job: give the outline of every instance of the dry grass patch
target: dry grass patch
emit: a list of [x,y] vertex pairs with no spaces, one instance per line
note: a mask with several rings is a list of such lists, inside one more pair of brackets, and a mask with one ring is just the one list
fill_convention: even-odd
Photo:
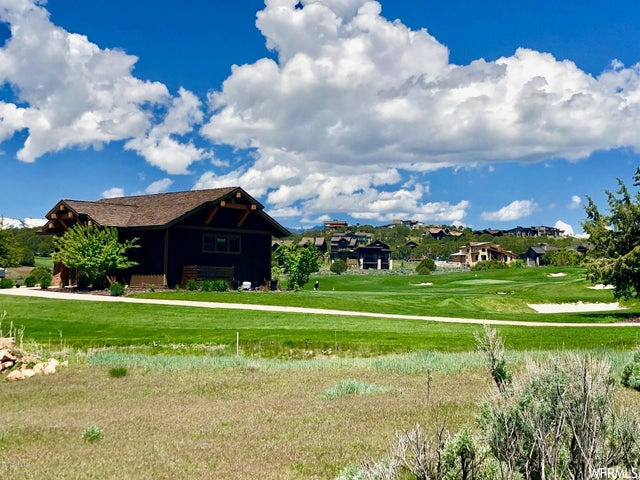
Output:
[[[77,366],[54,376],[16,384],[5,384],[0,392],[0,459],[0,472],[6,478],[128,478],[323,479],[335,477],[343,466],[369,457],[378,458],[386,452],[396,431],[411,427],[417,420],[436,428],[446,422],[452,430],[474,418],[477,400],[490,390],[489,378],[482,372],[467,372],[464,377],[447,377],[434,374],[430,386],[430,400],[427,405],[426,382],[424,376],[375,371],[369,368],[277,370],[243,367],[167,372],[129,369],[126,378],[109,378],[107,367]],[[323,398],[323,392],[349,377],[388,388],[387,392],[370,395],[340,397],[330,400]],[[102,432],[100,442],[86,443],[82,437],[85,427],[96,424]]]

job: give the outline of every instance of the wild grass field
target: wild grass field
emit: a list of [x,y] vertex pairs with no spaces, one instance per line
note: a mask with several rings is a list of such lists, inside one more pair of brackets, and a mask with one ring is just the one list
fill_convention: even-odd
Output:
[[[345,466],[385,456],[397,433],[420,423],[430,432],[445,426],[454,433],[463,424],[474,425],[480,402],[496,393],[473,336],[481,327],[473,325],[348,316],[336,316],[44,299],[4,296],[0,296],[0,311],[8,312],[2,327],[6,333],[9,322],[25,328],[24,343],[29,349],[70,359],[70,366],[58,373],[0,385],[0,474],[5,478],[87,478],[334,479]],[[366,311],[522,320],[543,317],[522,307],[530,302],[613,302],[611,290],[589,290],[580,269],[561,269],[566,277],[547,277],[558,269],[529,269],[489,272],[444,274],[431,276],[351,275],[320,277],[321,291],[220,293],[156,292],[144,296],[232,302],[251,302]],[[640,343],[640,327],[498,327],[506,343],[508,364],[517,372],[529,357],[560,357],[569,350],[589,352],[611,362],[617,375],[630,357],[630,349]],[[546,321],[601,322],[620,321],[638,315],[638,304],[629,301],[627,310],[593,314],[549,315]],[[616,402],[637,406],[637,393],[619,389]],[[83,433],[94,426],[99,438],[93,442],[83,438]],[[236,352],[236,334],[240,334],[239,356]]]

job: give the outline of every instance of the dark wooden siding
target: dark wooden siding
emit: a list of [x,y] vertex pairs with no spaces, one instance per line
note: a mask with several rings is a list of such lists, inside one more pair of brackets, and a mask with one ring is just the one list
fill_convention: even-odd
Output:
[[[169,264],[167,281],[170,286],[180,283],[182,275],[182,270],[185,265],[196,265],[216,267],[234,267],[235,280],[239,282],[248,281],[261,284],[270,277],[271,252],[271,234],[245,233],[247,232],[202,228],[178,227],[169,230]],[[236,235],[240,236],[240,253],[209,253],[203,252],[203,237],[206,234]]]

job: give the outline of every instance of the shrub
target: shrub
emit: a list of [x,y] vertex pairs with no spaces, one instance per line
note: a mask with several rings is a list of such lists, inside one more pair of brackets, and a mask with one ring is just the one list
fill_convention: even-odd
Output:
[[637,418],[614,408],[614,383],[610,379],[610,364],[589,357],[572,354],[565,357],[550,359],[543,363],[529,363],[525,373],[497,399],[482,406],[479,422],[484,438],[496,460],[507,467],[509,471],[530,478],[551,478],[556,479],[589,478],[589,467],[602,465],[607,467],[637,465],[640,458],[637,442],[640,432],[640,424]]
[[485,357],[486,364],[493,379],[499,391],[504,393],[511,385],[512,380],[511,375],[507,369],[504,353],[504,344],[502,339],[498,332],[485,324],[483,333],[476,332],[474,335],[478,351],[482,353]]
[[524,260],[520,259],[516,259],[508,264],[509,267],[512,268],[522,268],[526,267],[526,264]]
[[51,275],[51,270],[47,268],[43,267],[37,267],[33,269],[30,271],[29,276],[33,277],[36,281],[36,284],[40,283],[40,279],[45,275]]
[[27,287],[34,287],[37,283],[37,282],[36,278],[31,275],[28,275],[24,280],[24,285]]
[[416,268],[416,273],[423,275],[427,275],[436,270],[436,265],[433,259],[426,257],[420,262]]
[[208,292],[212,291],[213,286],[212,285],[212,281],[205,280],[205,281],[200,282],[200,290],[204,292]]
[[127,368],[125,367],[114,367],[109,370],[109,376],[112,378],[121,378],[126,376],[127,374]]
[[42,289],[46,289],[50,287],[52,282],[52,278],[50,274],[48,273],[46,274],[45,274],[41,277],[39,282],[41,290]]
[[0,280],[0,288],[3,289],[12,288],[14,287],[14,283],[11,279],[7,278],[3,278],[1,279]]
[[541,263],[545,265],[556,266],[578,266],[582,264],[583,256],[575,250],[569,249],[564,249],[562,250],[554,250],[546,252],[542,257]]
[[155,292],[156,289],[154,284],[150,284],[148,288],[148,291],[152,293]]
[[621,382],[625,387],[634,389],[640,392],[640,347],[638,347],[633,353],[632,361],[626,365],[623,369],[621,377]]
[[[194,280],[189,280],[186,284],[186,289],[189,291],[194,291],[198,289],[197,282]],[[179,287],[180,286],[176,285],[177,288],[175,289],[179,289]]]
[[472,266],[470,270],[475,271],[489,270],[498,269],[505,269],[509,268],[509,264],[498,260],[489,260],[487,261],[481,261]]
[[118,282],[114,282],[114,283],[110,285],[109,289],[111,297],[112,296],[122,296],[125,291],[125,286]]
[[211,291],[218,292],[225,292],[229,290],[229,285],[227,281],[223,280],[219,279],[221,280],[215,280],[211,282]]
[[83,439],[88,442],[91,443],[101,439],[102,437],[102,430],[99,426],[95,425],[90,425],[84,429],[82,436]]
[[88,275],[84,273],[81,273],[78,277],[77,286],[78,290],[85,291],[83,290],[88,290],[90,283]]
[[330,269],[330,271],[339,275],[347,270],[347,265],[345,261],[341,259],[337,259],[331,264]]

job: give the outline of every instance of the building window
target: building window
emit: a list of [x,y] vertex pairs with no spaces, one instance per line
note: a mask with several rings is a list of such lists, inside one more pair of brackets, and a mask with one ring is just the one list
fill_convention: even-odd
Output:
[[481,259],[482,261],[486,261],[487,260],[487,256],[485,255],[481,255]]
[[221,253],[236,254],[240,253],[240,236],[234,235],[210,234],[204,234],[202,248],[203,253]]

